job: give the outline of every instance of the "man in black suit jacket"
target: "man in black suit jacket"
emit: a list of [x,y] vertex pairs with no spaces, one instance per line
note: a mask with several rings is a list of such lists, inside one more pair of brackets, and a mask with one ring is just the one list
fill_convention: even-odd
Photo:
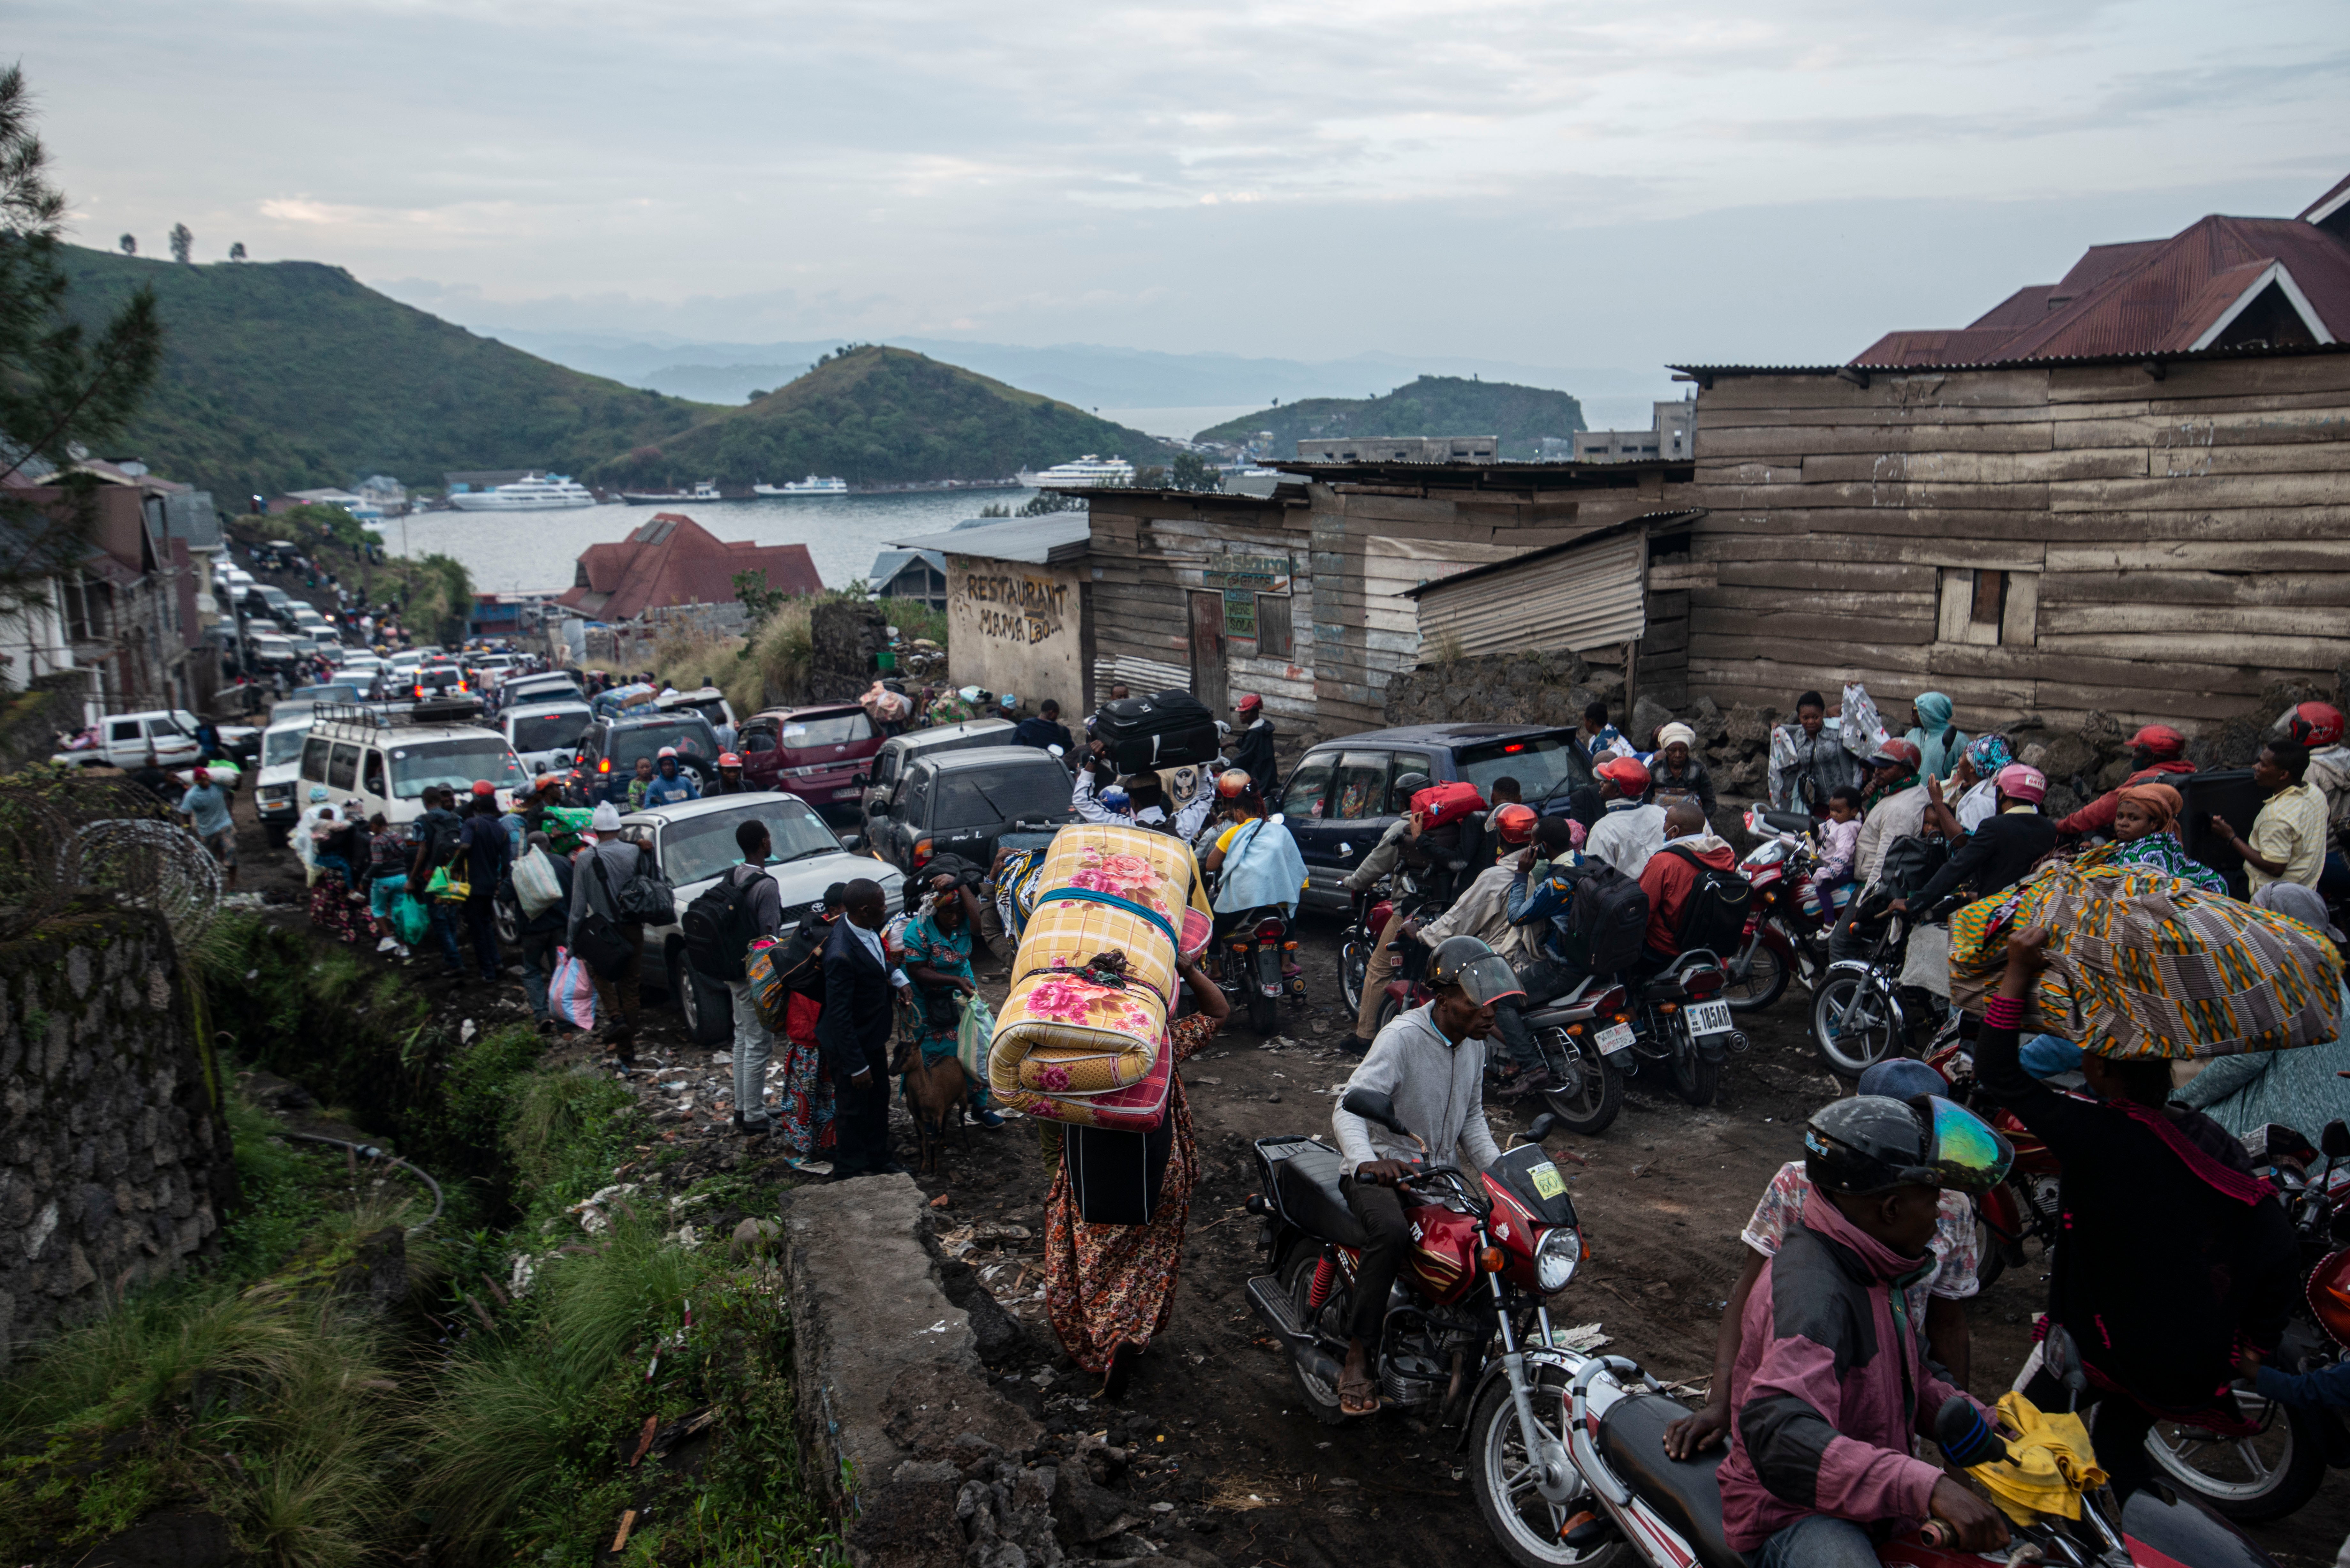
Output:
[[824,1006],[816,1028],[819,1054],[832,1078],[836,1094],[834,1179],[902,1171],[889,1154],[888,1061],[892,1023],[892,987],[910,983],[888,966],[879,934],[886,916],[886,900],[879,884],[861,877],[847,884],[846,917],[837,922],[823,951]]

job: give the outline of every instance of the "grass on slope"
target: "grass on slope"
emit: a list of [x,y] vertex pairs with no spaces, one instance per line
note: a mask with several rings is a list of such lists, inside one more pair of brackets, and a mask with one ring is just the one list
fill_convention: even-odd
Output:
[[1205,442],[1243,442],[1271,431],[1270,455],[1291,458],[1298,440],[1339,437],[1498,435],[1504,460],[1539,459],[1542,437],[1563,438],[1586,428],[1578,400],[1570,394],[1514,384],[1450,377],[1424,376],[1381,397],[1365,400],[1313,399],[1259,410],[1198,432],[1196,440]]
[[723,484],[779,483],[812,473],[863,484],[1000,478],[1091,453],[1161,463],[1170,455],[1158,440],[1050,400],[905,349],[863,346],[831,358],[781,389],[740,409],[729,409],[653,446],[617,456],[593,472],[598,481],[635,485],[679,483],[714,476]]
[[304,262],[184,265],[62,246],[73,284],[68,305],[80,320],[100,320],[142,283],[155,289],[166,350],[161,380],[114,455],[139,458],[161,474],[210,489],[225,507],[251,493],[348,484],[377,472],[438,491],[446,470],[543,467],[571,472],[692,422],[706,407],[579,373],[481,337],[369,289],[340,268]]

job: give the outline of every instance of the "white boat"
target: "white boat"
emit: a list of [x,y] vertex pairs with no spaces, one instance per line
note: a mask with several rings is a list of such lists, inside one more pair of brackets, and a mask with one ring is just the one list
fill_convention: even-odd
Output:
[[824,478],[810,474],[802,482],[788,482],[781,485],[753,484],[754,493],[762,496],[846,496],[848,493],[848,487],[844,480],[837,477]]
[[1035,488],[1056,487],[1111,487],[1131,485],[1135,472],[1134,463],[1119,458],[1104,459],[1087,453],[1081,458],[1038,472],[1024,471],[1018,476],[1022,484]]
[[624,491],[621,498],[629,504],[659,504],[677,503],[712,503],[743,497],[728,497],[722,494],[714,481],[699,482],[689,491],[665,492],[660,493]]
[[588,488],[563,475],[534,474],[485,491],[466,491],[451,493],[449,501],[456,509],[467,511],[505,511],[562,509],[593,506],[597,499]]

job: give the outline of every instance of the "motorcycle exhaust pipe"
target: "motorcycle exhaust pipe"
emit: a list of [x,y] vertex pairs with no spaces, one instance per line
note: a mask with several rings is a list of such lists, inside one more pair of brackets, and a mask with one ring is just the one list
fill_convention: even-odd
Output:
[[1342,1364],[1326,1350],[1296,1317],[1294,1306],[1274,1276],[1260,1276],[1250,1280],[1245,1290],[1252,1306],[1265,1325],[1286,1342],[1300,1370],[1335,1388],[1343,1372]]

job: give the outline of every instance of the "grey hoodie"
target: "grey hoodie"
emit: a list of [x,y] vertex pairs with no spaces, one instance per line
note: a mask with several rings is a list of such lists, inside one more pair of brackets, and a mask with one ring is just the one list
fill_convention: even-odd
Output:
[[[1482,1097],[1485,1050],[1482,1042],[1466,1038],[1455,1048],[1432,1021],[1432,1002],[1400,1014],[1381,1030],[1348,1084],[1388,1094],[1400,1122],[1428,1141],[1430,1164],[1458,1164],[1470,1170],[1483,1170],[1500,1153],[1484,1116]],[[1350,1173],[1365,1162],[1386,1158],[1411,1160],[1422,1157],[1409,1142],[1339,1107],[1334,1107],[1332,1122]]]

